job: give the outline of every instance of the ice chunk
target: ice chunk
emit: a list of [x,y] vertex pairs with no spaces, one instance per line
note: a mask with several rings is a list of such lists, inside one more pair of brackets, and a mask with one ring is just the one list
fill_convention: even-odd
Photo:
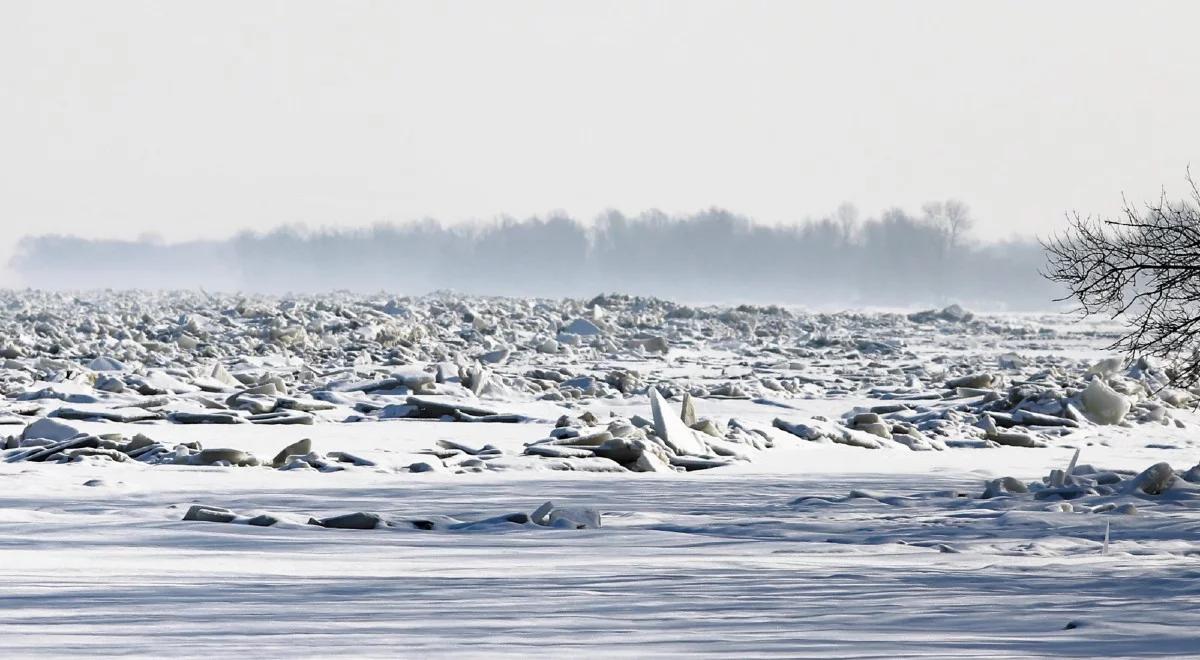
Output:
[[88,368],[94,371],[124,371],[126,367],[123,363],[113,358],[105,356],[101,356],[93,359],[88,363]]
[[185,521],[197,521],[226,523],[234,521],[237,516],[234,512],[226,508],[204,505],[193,505],[188,510],[182,520]]
[[54,419],[44,418],[27,425],[22,434],[22,439],[45,439],[60,442],[71,438],[82,432],[79,428]]
[[1149,467],[1129,482],[1128,489],[1140,491],[1148,495],[1160,495],[1170,488],[1177,477],[1168,462],[1160,462]]
[[668,404],[656,388],[651,388],[649,392],[653,419],[654,419],[655,434],[665,443],[678,454],[703,455],[708,453],[707,448],[694,431],[686,426],[681,420],[681,416],[674,413],[668,409]]
[[311,439],[305,438],[291,444],[284,448],[272,459],[271,464],[274,467],[280,467],[286,463],[289,456],[296,455],[305,455],[312,451],[312,444]]
[[1091,420],[1100,424],[1116,424],[1121,422],[1129,412],[1132,404],[1128,397],[1118,393],[1110,387],[1100,378],[1093,378],[1087,387],[1082,393],[1082,401]]
[[601,330],[596,324],[589,320],[584,318],[577,318],[562,328],[560,332],[564,333],[582,336],[594,336],[602,334]]

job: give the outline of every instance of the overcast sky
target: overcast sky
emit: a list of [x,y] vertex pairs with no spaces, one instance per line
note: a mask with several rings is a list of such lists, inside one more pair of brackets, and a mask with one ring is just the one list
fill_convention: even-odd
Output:
[[66,232],[92,236],[134,237],[150,231],[170,240],[283,224],[357,225],[430,216],[449,221],[563,211],[587,219],[608,207],[635,213],[654,207],[674,214],[718,205],[766,222],[793,222],[830,212],[846,200],[870,215],[889,205],[917,209],[924,200],[956,197],[971,205],[984,238],[1030,235],[1056,225],[1066,209],[1112,212],[1125,192],[1134,200],[1156,195],[1162,185],[1182,193],[1185,167],[1200,159],[1200,58],[1195,45],[1200,3],[1190,2],[596,2],[162,2],[7,0],[0,2],[0,205],[0,256],[24,233]]

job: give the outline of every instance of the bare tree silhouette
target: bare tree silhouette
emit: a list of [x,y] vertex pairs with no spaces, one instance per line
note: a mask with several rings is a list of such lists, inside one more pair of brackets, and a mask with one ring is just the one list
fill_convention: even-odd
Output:
[[1191,190],[1190,200],[1168,202],[1165,191],[1157,201],[1138,208],[1126,201],[1119,219],[1101,219],[1071,214],[1068,230],[1042,242],[1049,258],[1043,276],[1066,287],[1069,293],[1062,300],[1074,299],[1083,315],[1105,315],[1128,322],[1128,329],[1110,348],[1127,352],[1131,357],[1152,356],[1166,361],[1172,382],[1186,387],[1200,382],[1200,192],[1189,170],[1187,180]]
[[945,243],[948,250],[957,249],[962,243],[966,234],[974,227],[974,222],[970,215],[969,207],[964,203],[958,200],[951,199],[944,202],[930,202],[923,205],[922,209],[928,222],[940,228],[945,237]]

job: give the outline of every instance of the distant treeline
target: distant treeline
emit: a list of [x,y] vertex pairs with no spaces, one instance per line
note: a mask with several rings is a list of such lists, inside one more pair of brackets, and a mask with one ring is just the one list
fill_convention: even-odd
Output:
[[831,306],[914,306],[959,302],[983,308],[1036,309],[1051,307],[1057,291],[1037,273],[1045,257],[1036,241],[979,243],[966,240],[965,206],[930,204],[919,217],[894,209],[877,218],[859,220],[847,206],[831,217],[790,226],[767,226],[719,209],[679,218],[652,212],[631,218],[612,211],[589,225],[563,216],[447,226],[434,221],[378,225],[362,229],[307,229],[287,227],[264,233],[243,233],[228,239],[183,242],[95,240],[57,235],[27,237],[21,241],[10,265],[26,286],[57,289],[135,288],[197,288],[277,293],[346,290],[419,294],[441,289],[480,294],[536,296],[589,296],[603,291],[660,296],[690,302],[768,302]]

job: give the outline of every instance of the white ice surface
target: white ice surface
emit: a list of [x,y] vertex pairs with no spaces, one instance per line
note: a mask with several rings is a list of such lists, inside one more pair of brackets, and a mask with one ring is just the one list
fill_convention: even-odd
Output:
[[[440,439],[519,453],[525,443],[547,437],[552,423],[483,424],[398,420],[296,426],[69,423],[90,433],[146,434],[169,445],[198,439],[207,448],[234,447],[268,458],[298,438],[311,438],[315,452],[349,451],[379,464],[335,473],[120,463],[0,463],[0,656],[281,657],[410,657],[455,656],[649,657],[686,654],[731,657],[1200,657],[1200,519],[1193,501],[1128,497],[1138,515],[1049,511],[1051,502],[976,500],[988,479],[1006,475],[1030,482],[1067,465],[1077,447],[1082,465],[1137,471],[1164,460],[1181,472],[1200,461],[1200,417],[1177,410],[1187,426],[1090,427],[1041,449],[866,450],[773,434],[777,445],[747,463],[684,474],[600,474],[522,471],[457,474],[404,472]],[[336,530],[302,524],[309,518],[364,511],[395,519],[448,516],[467,521],[532,510],[547,501],[602,510],[604,527],[582,531],[500,524],[472,531]],[[786,398],[790,410],[741,400],[697,400],[699,415],[769,427],[773,417],[839,416],[854,406],[879,403],[856,394],[816,399]],[[941,337],[936,354],[1094,355],[1097,342],[1016,339],[985,346],[972,337]],[[670,361],[602,360],[669,377],[684,375],[722,380],[736,354],[673,348]],[[266,511],[285,520],[272,527],[180,521],[190,504],[225,507],[247,516]],[[609,414],[651,416],[645,395],[585,403],[601,420]],[[552,421],[562,410],[553,403],[508,401],[501,408]],[[1106,525],[1110,530],[1111,552],[1101,554]]]
[[[945,490],[978,494],[989,477],[1011,475],[1030,481],[1068,463],[1076,445],[1083,448],[1081,463],[1138,470],[1163,459],[1184,470],[1200,456],[1194,431],[1110,427],[1072,436],[1057,447],[909,452],[788,441],[751,464],[687,474],[410,474],[365,468],[336,473],[130,464],[0,464],[0,642],[6,656],[121,654],[163,657],[514,656],[538,653],[561,657],[708,654],[736,657],[1122,657],[1145,654],[1187,656],[1200,652],[1200,519],[1193,509],[1147,502],[1137,516],[998,510],[946,497]],[[300,437],[311,437],[316,451],[352,451],[403,466],[437,438],[515,449],[546,434],[550,425],[397,421],[296,427],[143,425],[78,423],[90,431],[150,432],[156,439],[245,448],[267,456]],[[334,530],[287,522],[268,528],[178,520],[193,502],[295,519],[365,510],[399,518],[447,515],[466,520],[532,510],[545,501],[598,508],[605,513],[601,530],[564,530],[515,526],[478,531]],[[745,401],[700,401],[700,414],[764,422],[779,410]],[[792,504],[800,496],[843,498],[854,489],[912,500]],[[1100,552],[1106,522],[1111,524],[1112,552]],[[812,415],[828,403],[800,401]]]

